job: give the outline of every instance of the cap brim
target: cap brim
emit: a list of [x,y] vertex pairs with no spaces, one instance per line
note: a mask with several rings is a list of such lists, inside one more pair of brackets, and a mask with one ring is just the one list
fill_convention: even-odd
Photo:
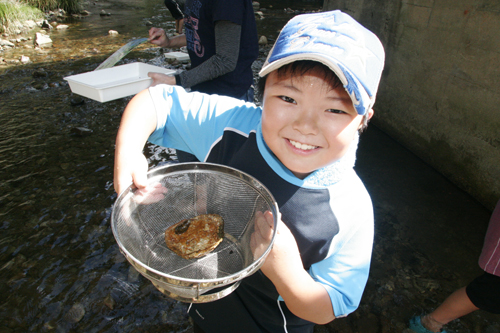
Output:
[[[307,60],[315,61],[319,62],[323,64],[332,70],[340,79],[343,85],[346,86],[347,84],[347,79],[344,73],[340,68],[335,60],[315,53],[310,53],[304,52],[290,55],[274,61],[270,63],[266,60],[258,76],[263,77],[285,65],[289,64],[296,61]],[[273,51],[271,49],[270,53]]]

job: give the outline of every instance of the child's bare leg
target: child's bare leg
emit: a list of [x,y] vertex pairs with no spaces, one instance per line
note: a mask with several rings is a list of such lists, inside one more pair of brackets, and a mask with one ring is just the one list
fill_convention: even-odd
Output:
[[453,320],[478,310],[478,309],[470,300],[466,293],[466,288],[464,287],[459,289],[450,295],[438,308],[428,315],[422,317],[421,321],[424,327],[433,332],[438,332],[441,330],[442,326]]

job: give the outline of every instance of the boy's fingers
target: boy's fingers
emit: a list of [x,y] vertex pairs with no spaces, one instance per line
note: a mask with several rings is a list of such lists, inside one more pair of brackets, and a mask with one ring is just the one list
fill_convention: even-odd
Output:
[[147,161],[144,155],[141,154],[140,158],[138,158],[136,162],[137,164],[133,166],[132,175],[132,180],[134,184],[137,188],[144,188],[148,185],[147,174],[148,166]]

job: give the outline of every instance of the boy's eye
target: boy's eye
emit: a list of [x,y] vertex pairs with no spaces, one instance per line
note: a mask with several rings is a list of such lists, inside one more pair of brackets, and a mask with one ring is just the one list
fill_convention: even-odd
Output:
[[326,112],[337,114],[346,114],[346,112],[338,109],[329,109],[325,111],[328,111]]
[[292,103],[296,104],[295,100],[287,96],[279,96],[282,100],[288,103]]

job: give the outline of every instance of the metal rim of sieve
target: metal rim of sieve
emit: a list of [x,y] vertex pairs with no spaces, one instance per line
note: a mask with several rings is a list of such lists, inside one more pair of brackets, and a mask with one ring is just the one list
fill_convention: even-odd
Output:
[[[131,198],[135,187],[131,185],[119,195],[113,207],[111,219],[111,225],[113,234],[120,250],[132,266],[137,269],[140,273],[151,281],[160,291],[168,296],[182,301],[195,302],[201,302],[210,301],[224,297],[233,291],[239,284],[240,280],[254,273],[260,268],[271,249],[276,235],[276,229],[279,211],[277,204],[274,198],[267,188],[260,182],[253,177],[241,171],[234,168],[217,164],[200,162],[193,163],[181,163],[171,164],[151,169],[148,173],[148,181],[153,182],[168,175],[190,172],[213,173],[220,176],[227,177],[233,177],[246,184],[259,193],[259,194],[266,202],[273,215],[274,221],[274,229],[271,241],[263,254],[238,272],[218,278],[208,279],[192,279],[173,275],[162,272],[148,266],[129,252],[120,239],[116,224],[117,215],[124,203]],[[169,288],[160,288],[155,281],[159,281],[165,284],[184,288],[195,288],[203,292],[195,299],[179,296],[167,290]],[[208,294],[203,290],[207,291],[216,288],[221,288],[225,286],[229,287],[215,294]]]

